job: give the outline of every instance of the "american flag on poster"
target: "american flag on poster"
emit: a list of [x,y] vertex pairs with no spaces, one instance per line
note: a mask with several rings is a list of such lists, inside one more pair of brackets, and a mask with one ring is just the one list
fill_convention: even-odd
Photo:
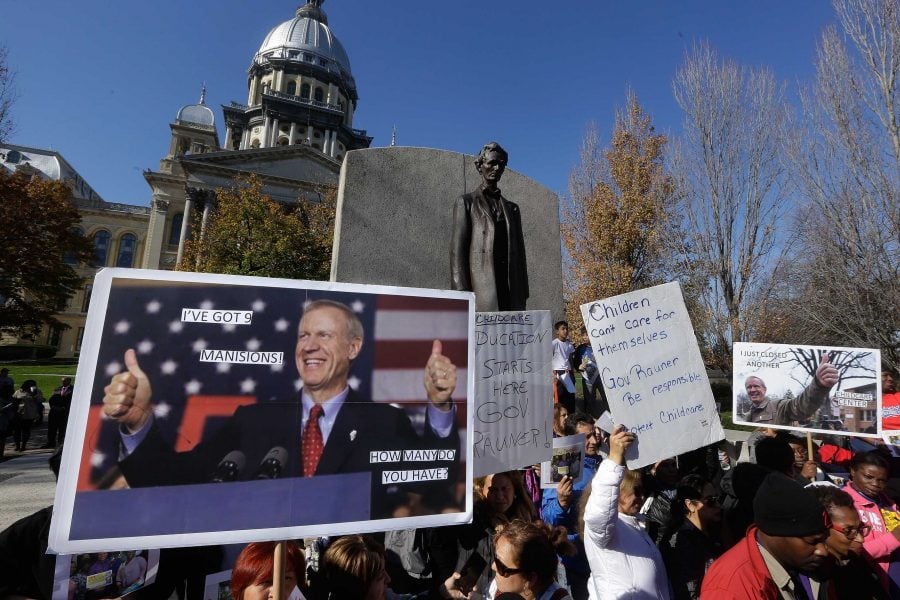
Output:
[[[298,399],[302,384],[293,361],[297,326],[303,305],[322,297],[346,304],[361,318],[366,336],[361,353],[351,367],[349,383],[360,395],[376,401],[403,404],[416,427],[424,427],[424,369],[434,338],[442,341],[443,351],[458,367],[458,384],[453,399],[465,401],[467,356],[468,303],[462,300],[298,289],[285,289],[232,285],[193,284],[115,280],[111,287],[91,397],[91,409],[85,441],[86,449],[78,489],[92,489],[113,471],[119,455],[119,435],[116,423],[102,417],[103,390],[112,376],[124,370],[124,351],[134,348],[140,365],[151,381],[154,417],[163,434],[180,450],[188,450],[216,429],[240,404]],[[199,361],[201,352],[211,349],[283,352],[283,364],[255,365]],[[252,311],[252,324],[182,322],[182,308]],[[465,402],[458,405],[457,417],[460,427],[465,427]]]

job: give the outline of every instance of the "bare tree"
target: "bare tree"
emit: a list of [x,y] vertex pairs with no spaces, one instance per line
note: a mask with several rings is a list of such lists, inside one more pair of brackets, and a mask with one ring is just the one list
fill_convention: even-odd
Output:
[[793,329],[803,337],[795,342],[881,348],[885,359],[896,367],[900,362],[900,129],[898,87],[900,83],[900,4],[895,0],[833,0],[842,32],[833,26],[825,30],[818,46],[815,84],[801,91],[804,120],[788,152],[798,187],[807,200],[799,215],[794,260],[784,265],[782,277],[794,283],[778,300],[793,313]]
[[0,143],[5,142],[13,130],[13,125],[11,112],[12,106],[16,98],[16,94],[14,84],[15,78],[15,74],[9,67],[7,60],[8,56],[8,50],[4,47],[0,45]]
[[731,343],[749,340],[761,316],[759,299],[765,295],[764,285],[768,278],[779,239],[778,225],[785,212],[786,176],[781,158],[787,115],[782,86],[778,84],[770,71],[745,67],[722,57],[706,43],[698,43],[687,54],[673,81],[674,96],[684,113],[683,133],[673,159],[673,172],[678,179],[677,187],[683,194],[686,231],[681,248],[682,272],[704,283],[699,299],[702,311],[695,325],[698,335],[706,342],[707,360],[726,371],[731,371]]

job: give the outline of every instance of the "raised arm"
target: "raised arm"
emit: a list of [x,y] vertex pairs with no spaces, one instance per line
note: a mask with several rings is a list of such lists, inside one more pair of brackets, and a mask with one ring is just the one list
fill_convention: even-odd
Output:
[[584,512],[585,534],[600,547],[605,548],[610,544],[614,536],[618,510],[619,487],[625,474],[624,459],[625,450],[635,441],[635,434],[628,432],[623,425],[618,425],[610,438],[610,449],[609,458],[601,463],[592,482],[592,489]]

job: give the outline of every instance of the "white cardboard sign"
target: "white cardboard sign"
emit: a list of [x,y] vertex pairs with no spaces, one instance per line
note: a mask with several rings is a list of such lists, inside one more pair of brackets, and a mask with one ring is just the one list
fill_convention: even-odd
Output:
[[624,424],[638,436],[626,455],[627,467],[634,469],[720,441],[724,436],[704,365],[678,282],[665,284],[581,305],[582,314],[615,422]]
[[476,477],[520,468],[548,460],[552,449],[552,383],[551,379],[552,327],[550,311],[476,313],[474,330],[475,344],[475,365],[474,472]]

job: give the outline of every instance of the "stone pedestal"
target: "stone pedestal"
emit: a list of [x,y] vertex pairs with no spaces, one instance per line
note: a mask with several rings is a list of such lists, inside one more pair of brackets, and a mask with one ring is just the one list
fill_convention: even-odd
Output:
[[[405,147],[390,147],[349,151],[341,168],[331,275],[332,281],[445,289],[450,287],[450,266],[451,210],[456,198],[475,189],[482,181],[474,166],[474,156],[441,150]],[[563,319],[562,283],[558,199],[551,190],[508,168],[499,185],[505,198],[518,204],[521,212],[526,250],[530,295],[527,310],[550,310],[554,320]]]

